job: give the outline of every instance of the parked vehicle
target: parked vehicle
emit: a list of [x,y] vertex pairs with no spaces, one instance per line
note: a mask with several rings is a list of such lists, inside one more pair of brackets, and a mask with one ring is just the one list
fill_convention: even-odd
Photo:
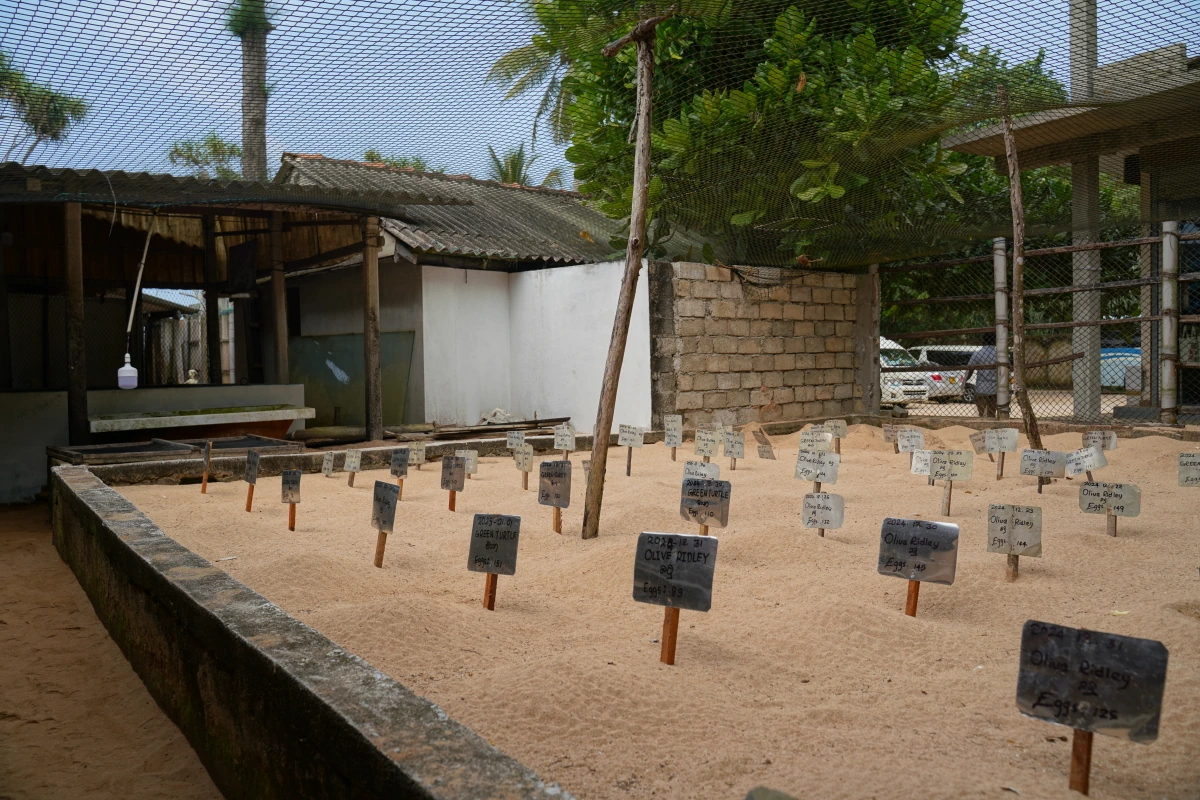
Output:
[[[897,405],[902,406],[912,402],[924,402],[929,400],[929,389],[925,374],[917,372],[890,372],[881,374],[881,405]],[[912,354],[897,343],[882,337],[880,337],[880,367],[914,367],[919,365]]]
[[1127,368],[1132,368],[1136,371],[1142,371],[1142,357],[1140,348],[1121,347],[1123,348],[1101,348],[1100,360],[1101,384],[1103,388],[1125,388]]
[[981,349],[981,345],[927,345],[914,347],[909,350],[920,365],[946,367],[942,372],[927,373],[930,398],[941,403],[954,399],[964,402],[973,402],[977,374],[972,374],[970,381],[964,380],[968,363],[972,355]]

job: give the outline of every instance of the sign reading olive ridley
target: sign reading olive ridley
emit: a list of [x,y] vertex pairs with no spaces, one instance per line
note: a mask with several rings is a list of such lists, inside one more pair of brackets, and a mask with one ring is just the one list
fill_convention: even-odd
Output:
[[1020,474],[1029,476],[1054,478],[1055,477],[1065,477],[1066,459],[1066,454],[1061,452],[1043,450],[1023,449],[1021,455]]
[[1018,445],[1018,433],[1016,429],[1010,428],[1000,428],[977,431],[969,436],[976,454],[1007,452],[1016,452]]
[[444,456],[442,460],[441,481],[441,489],[449,491],[463,491],[465,486],[466,464],[466,459],[460,456]]
[[797,479],[809,481],[817,481],[825,483],[836,483],[840,462],[840,455],[828,451],[816,452],[802,450],[798,453],[794,476]]
[[531,443],[524,443],[522,446],[514,451],[515,461],[518,470],[524,472],[532,472],[534,460],[534,451]]
[[991,504],[988,510],[988,552],[1022,556],[1041,557],[1042,512],[1040,507],[1000,504]]
[[525,432],[518,430],[516,431],[508,431],[506,439],[506,448],[510,450],[516,450],[524,444],[525,440]]
[[717,463],[688,460],[685,464],[683,475],[684,479],[718,480],[720,476],[720,467]]
[[426,463],[426,444],[422,442],[410,442],[407,446],[409,453],[409,466],[418,466]]
[[576,449],[576,431],[574,427],[568,423],[564,423],[554,427],[554,449],[572,452]]
[[666,415],[664,419],[665,425],[665,434],[664,443],[666,447],[681,447],[683,443],[682,415]]
[[821,492],[806,494],[803,499],[802,514],[805,528],[830,529],[836,529],[841,527],[844,521],[844,498],[840,495],[831,493]]
[[709,430],[697,430],[695,436],[695,455],[703,457],[715,457],[717,453],[718,441],[718,437],[716,432]]
[[1141,493],[1139,487],[1133,484],[1086,482],[1080,486],[1079,501],[1079,508],[1086,513],[1106,514],[1110,513],[1114,516],[1135,517],[1140,514]]
[[361,450],[347,450],[345,456],[344,467],[344,471],[349,472],[356,473],[361,471]]
[[638,602],[705,612],[710,610],[712,603],[712,589],[719,538],[712,536],[643,532],[638,537],[634,576],[633,599]]
[[745,442],[745,435],[741,432],[726,431],[724,438],[724,449],[726,457],[737,458],[744,458]]
[[925,449],[925,439],[923,430],[913,428],[903,428],[897,432],[897,441],[900,452],[912,452]]
[[951,585],[955,579],[959,525],[950,523],[898,518],[886,518],[882,524],[877,570],[880,574],[909,580]]
[[636,426],[622,424],[619,428],[618,437],[618,446],[634,447],[639,448],[643,446],[645,432],[643,428]]
[[936,480],[966,481],[971,479],[973,471],[973,462],[974,452],[965,450],[932,450],[930,460],[930,476]]
[[478,470],[478,451],[474,450],[455,450],[455,456],[463,459],[465,464],[465,470],[466,474],[471,475],[477,474]]
[[508,575],[515,574],[518,551],[520,524],[520,516],[478,513],[474,515],[469,550],[468,571]]

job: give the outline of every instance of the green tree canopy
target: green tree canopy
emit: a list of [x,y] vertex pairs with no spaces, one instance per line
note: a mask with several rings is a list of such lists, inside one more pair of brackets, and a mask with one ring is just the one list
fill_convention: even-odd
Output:
[[175,142],[168,154],[168,159],[172,165],[183,166],[194,176],[201,179],[215,178],[224,181],[242,179],[241,171],[233,165],[235,160],[241,161],[242,149],[239,145],[224,140],[217,132],[211,132],[200,140],[182,140]]
[[29,80],[22,70],[17,68],[6,53],[0,52],[0,100],[6,103],[15,117],[21,121],[21,127],[14,135],[3,160],[8,161],[28,143],[20,163],[26,163],[38,146],[47,141],[62,141],[72,127],[86,117],[88,106],[84,100],[54,90],[48,86]]
[[[489,146],[490,165],[489,178],[500,183],[527,186],[534,185],[530,173],[530,169],[539,156],[532,154],[527,155],[523,143],[517,149],[508,149],[502,157],[498,156],[493,148]],[[556,167],[549,170],[539,185],[548,188],[562,188],[561,169]]]
[[370,163],[385,164],[390,167],[411,169],[418,172],[446,173],[447,169],[445,165],[435,168],[431,168],[428,161],[420,155],[404,156],[386,156],[378,148],[370,148],[365,152],[363,157],[364,161]]

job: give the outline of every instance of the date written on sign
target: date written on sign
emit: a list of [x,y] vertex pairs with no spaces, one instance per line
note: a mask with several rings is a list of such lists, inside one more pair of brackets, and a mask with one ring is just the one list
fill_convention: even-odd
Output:
[[281,491],[282,497],[281,502],[287,504],[296,504],[300,503],[300,486],[302,474],[302,470],[284,470],[281,474]]
[[562,450],[570,452],[575,450],[576,446],[576,431],[574,427],[567,423],[565,423],[554,427],[554,449],[558,450]]
[[348,472],[356,473],[361,471],[361,458],[362,454],[360,450],[348,450],[345,455],[344,470]]
[[642,532],[638,539],[634,575],[633,599],[638,602],[704,612],[710,611],[712,600],[712,589],[719,538],[711,536]]
[[1115,516],[1135,517],[1140,514],[1141,493],[1139,488],[1134,484],[1086,482],[1080,486],[1079,508],[1086,513],[1106,514],[1110,513]]
[[816,452],[830,451],[833,447],[833,436],[829,432],[820,430],[804,430],[799,432],[799,449],[803,451]]
[[569,460],[543,461],[540,466],[538,500],[539,504],[561,508],[567,508],[570,504],[572,467]]
[[816,481],[833,484],[837,482],[838,472],[840,464],[840,455],[827,451],[817,452],[802,450],[798,453],[794,476],[797,480]]
[[473,475],[478,473],[478,451],[474,450],[455,450],[455,456],[464,459],[466,474]]
[[519,471],[526,472],[532,472],[534,461],[534,452],[532,444],[528,443],[523,443],[520,448],[517,448],[514,452],[516,466]]
[[623,424],[619,426],[618,437],[618,446],[623,446],[639,448],[643,446],[645,430],[641,427]]
[[717,454],[718,442],[718,436],[717,432],[709,430],[697,430],[695,436],[695,455],[703,457],[715,457]]
[[1065,477],[1066,459],[1066,454],[1061,452],[1042,450],[1025,449],[1021,451],[1020,474],[1029,476],[1054,478],[1055,477]]
[[331,477],[334,473],[334,452],[326,452],[323,457],[322,464],[322,472],[325,477]]
[[882,523],[877,571],[881,574],[911,580],[951,585],[955,580],[959,526],[951,523],[899,518],[886,518]]
[[1169,651],[1158,641],[1065,627],[1029,619],[1023,626],[1016,700],[1021,714],[1057,724],[1147,744],[1157,738]]
[[515,450],[522,446],[525,442],[525,431],[511,431],[507,432],[506,443],[506,448],[510,450]]
[[374,529],[389,533],[393,532],[396,511],[399,498],[399,485],[377,480],[374,484],[371,524]]
[[836,529],[841,527],[844,521],[844,498],[840,495],[831,493],[822,492],[806,494],[803,499],[802,512],[804,528],[815,528]]
[[1041,557],[1042,511],[1040,507],[1002,504],[991,504],[988,510],[988,552],[1031,557]]
[[391,455],[390,473],[393,477],[400,478],[407,478],[409,462],[409,450],[405,448],[394,449]]
[[745,434],[742,432],[735,432],[729,430],[724,433],[724,452],[725,456],[735,458],[744,458],[745,444]]
[[682,415],[666,415],[664,419],[665,429],[664,443],[666,447],[681,447],[683,443],[683,430]]
[[258,474],[260,459],[260,454],[256,451],[250,450],[247,454],[247,460],[244,478],[245,482],[252,485],[256,484]]
[[476,513],[473,519],[468,564],[469,571],[509,575],[515,574],[518,551],[520,524],[520,516]]
[[684,479],[718,480],[720,476],[720,467],[717,463],[689,460],[685,462],[683,474]]
[[1185,452],[1178,455],[1178,485],[1182,487],[1193,487],[1200,486],[1200,453],[1189,453]]
[[729,508],[731,493],[731,485],[728,481],[697,479],[683,479],[681,495],[680,514],[684,520],[698,524],[716,527],[726,527],[728,523]]
[[999,428],[978,431],[969,436],[976,454],[1008,452],[1016,452],[1018,445],[1018,430],[1010,428]]
[[465,485],[466,465],[466,459],[460,456],[446,456],[442,459],[441,482],[441,489],[449,491],[462,491]]
[[1097,470],[1107,466],[1107,461],[1101,449],[1097,447],[1091,446],[1066,453],[1065,475],[1072,477],[1093,470]]
[[898,449],[902,452],[912,452],[925,449],[925,439],[923,430],[912,428],[903,428],[897,431],[896,438]]

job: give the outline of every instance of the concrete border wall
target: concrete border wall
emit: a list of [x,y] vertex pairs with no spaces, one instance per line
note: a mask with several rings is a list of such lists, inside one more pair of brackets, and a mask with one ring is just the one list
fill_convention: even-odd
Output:
[[409,798],[457,800],[570,797],[447,716],[438,706],[418,696],[299,621],[170,538],[132,504],[84,467],[54,467],[51,478],[55,547],[83,585],[99,617],[161,707],[182,730],[227,798]]

